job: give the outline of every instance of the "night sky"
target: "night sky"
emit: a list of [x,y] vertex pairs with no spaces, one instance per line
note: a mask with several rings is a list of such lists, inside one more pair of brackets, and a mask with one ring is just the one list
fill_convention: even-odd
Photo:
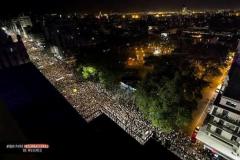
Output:
[[18,2],[11,0],[5,0],[3,4],[0,5],[0,14],[18,13],[22,11],[44,12],[65,11],[73,11],[88,12],[109,11],[139,11],[160,10],[179,10],[185,4],[189,8],[196,9],[200,9],[229,8],[233,8],[235,9],[240,8],[240,0],[18,0]]

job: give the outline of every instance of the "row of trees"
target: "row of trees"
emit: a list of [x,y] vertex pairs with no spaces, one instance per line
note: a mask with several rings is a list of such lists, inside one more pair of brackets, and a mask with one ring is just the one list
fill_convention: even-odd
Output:
[[226,67],[226,60],[228,56],[228,49],[226,46],[218,44],[217,45],[199,44],[193,47],[192,52],[184,57],[180,55],[179,56],[175,55],[163,56],[159,58],[155,57],[149,57],[146,62],[154,65],[154,71],[138,84],[136,95],[136,103],[140,110],[144,113],[145,117],[151,121],[154,126],[160,128],[165,132],[169,132],[174,129],[181,129],[186,127],[192,119],[192,112],[196,109],[198,101],[202,98],[201,92],[203,88],[208,86],[212,82],[212,78],[222,75],[221,69]]

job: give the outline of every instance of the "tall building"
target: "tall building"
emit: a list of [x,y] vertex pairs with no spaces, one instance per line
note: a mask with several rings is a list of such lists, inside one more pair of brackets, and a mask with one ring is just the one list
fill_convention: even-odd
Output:
[[21,16],[17,18],[12,20],[12,22],[10,26],[7,27],[16,33],[23,36],[27,37],[27,29],[28,27],[32,27],[32,25],[31,18],[28,16]]
[[181,11],[182,15],[186,15],[191,14],[191,11],[186,7],[188,6],[184,5],[183,6]]
[[222,157],[228,160],[240,160],[240,65],[239,61],[240,55],[240,43],[239,41],[238,49],[238,53],[234,62],[232,65],[228,75],[224,82],[220,92],[219,92],[217,97],[212,105],[212,109],[210,112],[210,117],[206,124],[201,128],[197,135],[198,140],[204,143],[204,147],[212,151],[217,156]]
[[0,29],[0,69],[8,68],[14,66],[18,66],[29,62],[29,57],[22,41],[21,36],[17,35],[18,42],[13,42],[12,37],[6,34],[4,30]]

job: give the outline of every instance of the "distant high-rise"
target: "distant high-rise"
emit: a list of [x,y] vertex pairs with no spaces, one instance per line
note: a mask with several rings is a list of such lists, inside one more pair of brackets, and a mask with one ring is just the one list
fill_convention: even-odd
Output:
[[184,16],[185,15],[192,13],[191,12],[187,7],[186,5],[183,5],[181,12]]

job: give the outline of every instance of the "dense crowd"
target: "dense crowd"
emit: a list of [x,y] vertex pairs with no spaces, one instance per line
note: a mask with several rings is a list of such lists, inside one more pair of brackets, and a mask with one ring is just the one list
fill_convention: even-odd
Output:
[[62,94],[72,105],[86,121],[90,121],[98,116],[103,113],[105,114],[114,121],[128,133],[142,144],[144,144],[149,138],[154,137],[170,150],[177,155],[183,159],[190,160],[206,160],[208,159],[200,144],[192,144],[190,138],[182,133],[177,131],[175,131],[169,134],[164,133],[152,127],[150,123],[144,119],[142,114],[138,110],[134,103],[134,98],[133,100],[131,96],[127,96],[122,93],[120,89],[116,89],[112,91],[107,90],[102,84],[94,82],[87,81],[81,81],[74,73],[74,69],[67,64],[67,63],[57,59],[56,58],[43,53],[43,50],[33,47],[31,42],[26,42],[25,44],[29,54],[31,60],[40,70],[48,79]]
[[183,159],[188,160],[210,160],[210,158],[208,154],[203,148],[201,144],[197,143],[193,144],[191,141],[190,137],[186,136],[184,133],[177,131],[172,131],[172,132],[168,134],[157,131],[155,137],[159,141],[166,147],[171,151]]
[[99,111],[106,114],[130,134],[137,140],[141,143],[145,143],[150,137],[151,133],[151,128],[142,117],[140,113],[136,110],[131,109],[131,106],[127,102],[127,100],[125,104],[121,96],[115,92],[111,92],[107,91],[103,85],[99,83],[90,82],[82,81],[74,75],[74,69],[70,67],[64,62],[46,54],[43,54],[42,50],[31,46],[33,42],[27,42],[27,40],[25,44],[28,49],[29,54],[32,61],[40,70],[53,85],[57,88],[79,113],[84,118],[88,121],[90,121],[98,115],[99,115]]

